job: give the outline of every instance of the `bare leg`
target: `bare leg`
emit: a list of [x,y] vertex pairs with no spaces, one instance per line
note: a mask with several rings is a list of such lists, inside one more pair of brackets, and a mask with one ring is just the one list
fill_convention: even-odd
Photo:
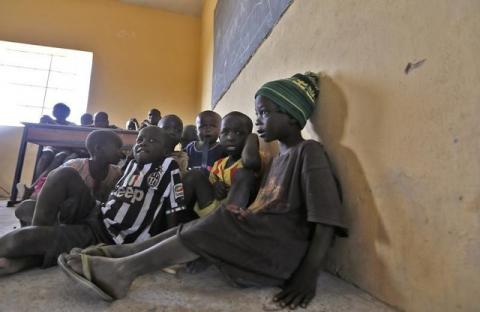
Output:
[[256,196],[257,188],[256,178],[254,173],[252,170],[244,169],[239,169],[235,174],[235,178],[233,182],[227,197],[226,201],[227,205],[233,205],[240,208],[246,208],[252,199]]
[[38,227],[32,226],[19,229],[6,234],[0,238],[0,275],[9,274],[14,273],[27,268],[40,265],[42,262],[43,256],[54,238],[54,233],[52,227]]
[[26,256],[28,257],[14,258],[0,258],[0,276],[8,275],[22,271],[30,268],[42,266],[43,258],[39,256]]
[[54,152],[50,150],[44,150],[41,154],[41,155],[37,163],[36,170],[34,176],[34,180],[37,180],[50,164],[54,158]]
[[[163,232],[149,239],[142,242],[120,245],[112,245],[100,247],[104,250],[113,258],[117,258],[126,257],[138,253],[155,245],[159,243],[164,240],[176,235],[177,227],[174,227]],[[83,252],[89,255],[96,256],[102,256],[106,253],[99,250],[92,249],[88,252]],[[71,252],[72,255],[84,251],[79,248],[74,248]]]
[[85,186],[83,181],[75,169],[65,167],[51,172],[46,181],[38,197],[32,222],[33,225],[46,226],[56,224],[61,203],[62,203],[69,197],[81,191]]
[[22,227],[31,225],[35,208],[36,202],[35,200],[30,200],[29,199],[22,201],[15,209],[15,215],[19,220]]
[[206,207],[214,200],[214,196],[213,189],[210,182],[203,172],[199,170],[191,170],[183,177],[184,195],[186,205],[189,209],[193,209],[196,201],[200,207]]
[[[155,245],[140,252],[126,257],[120,258],[89,257],[91,271],[93,282],[115,298],[120,298],[125,297],[131,284],[135,278],[144,274],[162,269],[176,264],[180,264],[192,261],[198,258],[198,256],[183,246],[176,235],[162,241]],[[79,274],[82,274],[82,265],[79,255],[70,255],[67,262],[70,267]]]

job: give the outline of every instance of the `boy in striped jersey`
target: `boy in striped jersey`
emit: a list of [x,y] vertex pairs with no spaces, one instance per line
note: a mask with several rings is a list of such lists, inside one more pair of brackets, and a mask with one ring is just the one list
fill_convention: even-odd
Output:
[[[164,143],[166,139],[165,131],[155,126],[149,126],[140,131],[134,149],[135,159],[130,162],[124,174],[111,192],[105,204],[97,203],[88,188],[73,168],[60,168],[46,182],[44,191],[39,196],[37,207],[44,217],[40,220],[34,216],[33,225],[13,231],[0,238],[0,275],[14,273],[33,266],[48,267],[56,263],[58,255],[75,247],[84,248],[98,243],[111,244],[119,244],[139,242],[158,234],[179,223],[190,220],[183,204],[183,188],[177,163],[171,157],[165,157]],[[69,211],[61,210],[64,202],[70,202]]]

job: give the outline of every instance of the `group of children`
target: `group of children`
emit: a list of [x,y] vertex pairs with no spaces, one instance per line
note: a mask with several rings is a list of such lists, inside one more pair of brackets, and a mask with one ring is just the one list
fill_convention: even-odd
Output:
[[[277,286],[283,289],[273,298],[281,306],[306,307],[315,294],[316,281],[328,248],[335,234],[345,234],[345,228],[340,217],[340,198],[326,154],[320,142],[302,139],[301,130],[312,113],[318,97],[318,78],[310,72],[264,84],[255,95],[256,126],[258,135],[252,134],[253,122],[246,114],[232,111],[223,117],[212,111],[201,112],[195,120],[199,139],[186,145],[182,151],[175,151],[184,131],[181,119],[175,115],[160,116],[157,125],[146,125],[139,131],[132,158],[121,174],[112,167],[119,160],[121,141],[113,130],[94,130],[85,141],[91,158],[73,161],[50,172],[36,201],[30,225],[11,232],[0,238],[0,276],[35,266],[47,267],[57,263],[74,280],[107,301],[125,297],[134,279],[143,274],[177,265],[202,261],[217,266],[232,284],[238,286]],[[259,151],[258,136],[267,142],[278,141],[281,152],[269,161]]]

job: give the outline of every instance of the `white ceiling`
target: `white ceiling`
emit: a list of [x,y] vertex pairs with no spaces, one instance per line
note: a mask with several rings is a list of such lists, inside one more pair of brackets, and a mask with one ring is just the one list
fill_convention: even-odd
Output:
[[180,14],[195,16],[200,16],[202,10],[203,4],[203,0],[120,0],[121,2],[138,5],[146,6],[150,7],[164,10]]

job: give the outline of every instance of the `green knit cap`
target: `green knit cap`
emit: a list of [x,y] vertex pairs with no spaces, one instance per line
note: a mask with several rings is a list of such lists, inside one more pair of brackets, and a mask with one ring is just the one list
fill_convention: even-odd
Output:
[[302,129],[311,115],[315,106],[316,101],[319,95],[318,76],[310,72],[303,74],[296,74],[290,78],[271,81],[264,84],[255,94],[255,98],[260,95],[267,98],[279,107],[280,110],[288,114],[298,121]]

